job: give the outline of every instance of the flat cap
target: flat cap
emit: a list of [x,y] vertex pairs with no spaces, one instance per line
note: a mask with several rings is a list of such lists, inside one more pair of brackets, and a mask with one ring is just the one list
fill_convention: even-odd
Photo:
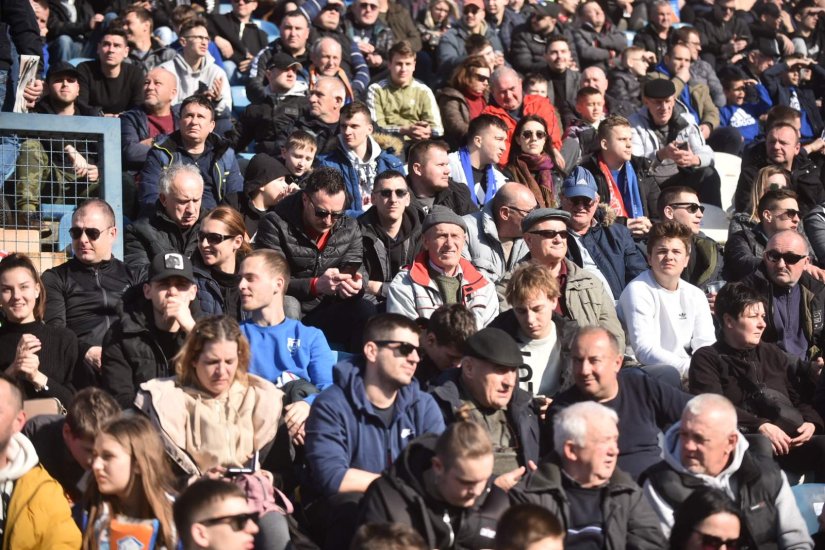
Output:
[[500,329],[487,327],[477,332],[465,340],[464,355],[477,358],[487,362],[506,367],[519,368],[524,364],[523,356],[516,341],[507,333]]
[[676,92],[675,86],[669,79],[663,78],[656,78],[647,81],[644,86],[643,93],[644,97],[655,99],[665,99],[674,96]]
[[422,230],[423,234],[436,224],[452,224],[461,227],[466,234],[469,230],[464,220],[457,214],[451,210],[443,206],[433,206],[423,223]]
[[556,219],[563,221],[565,224],[569,224],[571,217],[570,213],[566,211],[552,208],[537,208],[532,211],[522,220],[521,227],[523,232],[527,232],[535,225],[545,220]]
[[557,2],[542,1],[533,5],[533,12],[537,18],[548,17],[558,18],[563,8]]

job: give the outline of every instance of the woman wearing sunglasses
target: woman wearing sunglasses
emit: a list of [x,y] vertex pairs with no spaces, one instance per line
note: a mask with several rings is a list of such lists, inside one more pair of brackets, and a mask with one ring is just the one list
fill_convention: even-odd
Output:
[[104,426],[95,441],[91,464],[92,477],[84,501],[84,529],[82,550],[119,548],[133,539],[142,544],[139,548],[172,550],[176,548],[176,537],[172,512],[173,494],[173,477],[166,458],[160,436],[150,421],[139,415],[130,415],[117,418]]
[[[196,324],[176,359],[176,374],[175,378],[157,379],[142,384],[135,404],[156,423],[165,438],[166,448],[185,479],[192,480],[205,475],[239,481],[254,481],[260,487],[268,487],[271,496],[272,476],[259,468],[277,433],[284,393],[267,380],[248,373],[250,347],[237,322],[229,316],[203,318]],[[276,512],[274,497],[267,499],[259,493],[260,531],[257,540],[259,548],[281,550],[290,541],[284,516]]]
[[512,175],[514,181],[520,182],[530,188],[541,208],[554,208],[558,206],[557,184],[561,179],[552,160],[552,145],[548,135],[546,123],[542,117],[535,115],[529,115],[520,119],[514,131],[507,168]]
[[789,172],[780,166],[770,165],[759,170],[753,185],[751,192],[751,204],[750,211],[736,212],[732,218],[729,227],[728,235],[732,235],[737,232],[746,229],[752,229],[760,223],[758,204],[766,192],[773,189],[790,188],[791,184],[791,176]]
[[208,315],[229,315],[236,319],[241,319],[238,269],[242,259],[252,250],[247,241],[243,219],[240,213],[228,206],[219,206],[204,216],[198,234],[198,252],[193,259],[194,271],[198,288],[197,296],[202,312]]
[[488,90],[491,71],[486,61],[480,56],[472,56],[465,59],[456,69],[448,85],[437,91],[436,96],[441,115],[445,133],[444,138],[450,146],[451,150],[455,150],[464,145],[465,138],[469,127],[470,120],[478,117],[487,105]]
[[43,322],[46,298],[45,289],[34,265],[26,255],[14,253],[0,261],[0,307],[4,315],[0,332],[0,369],[19,380],[26,399],[47,398],[56,398],[65,406],[69,404],[75,392],[72,379],[78,352],[77,336],[65,327],[47,326]]
[[742,524],[742,515],[737,505],[721,490],[708,487],[701,487],[692,493],[675,512],[674,526],[671,532],[670,543],[670,550],[738,550],[743,547],[740,540]]

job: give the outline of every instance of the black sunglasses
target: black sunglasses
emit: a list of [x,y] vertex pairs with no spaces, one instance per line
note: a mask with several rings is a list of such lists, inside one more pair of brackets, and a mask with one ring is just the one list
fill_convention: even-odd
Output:
[[546,138],[547,134],[544,130],[539,130],[534,132],[529,130],[525,130],[520,133],[522,139],[529,140],[534,137],[539,140]]
[[781,213],[777,213],[777,217],[781,219],[788,219],[799,218],[800,214],[800,211],[795,209],[786,209]]
[[804,255],[799,255],[791,252],[781,253],[775,250],[769,250],[765,252],[765,256],[767,260],[773,263],[778,263],[780,259],[784,260],[786,265],[794,265],[808,256]]
[[472,75],[476,80],[480,82],[485,83],[489,82],[490,78],[489,76],[480,73],[476,73]]
[[88,228],[72,227],[68,230],[70,235],[73,240],[78,240],[85,233],[90,241],[95,241],[99,238],[103,231],[110,228],[111,226],[103,230],[95,228]]
[[337,14],[341,14],[345,11],[344,10],[343,6],[335,4],[328,4],[320,11],[333,11],[339,13]]
[[344,217],[347,214],[343,211],[332,212],[324,209],[319,208],[312,200],[307,194],[307,198],[312,205],[314,209],[314,215],[320,219],[324,219],[330,217],[334,220],[338,220]]
[[[407,342],[395,340],[382,340],[373,342],[380,347],[388,347],[391,349],[398,350],[402,356],[409,356],[414,351],[418,352],[420,358],[422,354],[421,348]],[[398,347],[390,347],[396,345]]]
[[208,233],[199,231],[197,235],[198,239],[198,242],[202,242],[205,239],[210,246],[216,246],[225,241],[235,237],[231,235],[224,235],[217,233]]
[[739,550],[740,539],[724,539],[711,535],[705,534],[697,531],[695,532],[701,536],[701,542],[703,550],[718,550],[723,546],[729,550]]
[[687,210],[689,213],[694,214],[698,211],[705,212],[705,206],[700,204],[694,203],[673,203],[669,205],[672,208],[679,208]]
[[567,239],[568,235],[569,234],[567,230],[532,230],[527,233],[540,236],[540,237],[549,239],[553,239],[559,236],[563,239]]
[[398,199],[403,198],[407,196],[409,192],[407,189],[383,189],[375,192],[383,198],[387,199],[392,198],[393,192]]
[[229,525],[234,532],[242,531],[250,520],[257,525],[259,518],[259,514],[256,512],[247,513],[227,516],[218,517],[204,520],[197,522],[206,526],[212,526],[220,524],[224,524]]
[[582,206],[586,208],[590,208],[593,204],[594,200],[587,197],[581,196],[575,197],[566,197],[571,202],[573,206]]

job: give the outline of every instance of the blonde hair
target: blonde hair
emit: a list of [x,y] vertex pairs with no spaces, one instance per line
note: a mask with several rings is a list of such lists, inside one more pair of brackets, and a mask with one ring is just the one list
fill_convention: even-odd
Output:
[[242,333],[236,320],[227,316],[214,316],[199,320],[187,337],[182,349],[174,358],[177,381],[181,386],[200,387],[195,370],[194,365],[202,353],[207,343],[224,341],[235,342],[238,348],[238,365],[235,375],[235,379],[245,385],[248,383],[247,375],[250,358],[250,349],[248,341]]
[[761,199],[771,188],[768,183],[770,177],[778,174],[783,176],[786,181],[785,187],[789,188],[791,184],[790,172],[780,166],[770,165],[762,168],[758,172],[751,190],[751,204],[750,221],[756,223],[760,223],[759,210],[759,203]]

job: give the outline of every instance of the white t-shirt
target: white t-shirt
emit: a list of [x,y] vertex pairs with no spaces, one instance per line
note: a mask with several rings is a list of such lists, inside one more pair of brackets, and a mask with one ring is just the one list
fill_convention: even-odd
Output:
[[550,334],[545,338],[532,340],[519,331],[518,343],[524,357],[524,362],[528,365],[531,372],[527,372],[527,369],[520,369],[519,376],[519,386],[524,390],[536,395],[553,396],[558,390],[560,385],[561,365],[561,346],[557,336],[556,327],[553,323]]

